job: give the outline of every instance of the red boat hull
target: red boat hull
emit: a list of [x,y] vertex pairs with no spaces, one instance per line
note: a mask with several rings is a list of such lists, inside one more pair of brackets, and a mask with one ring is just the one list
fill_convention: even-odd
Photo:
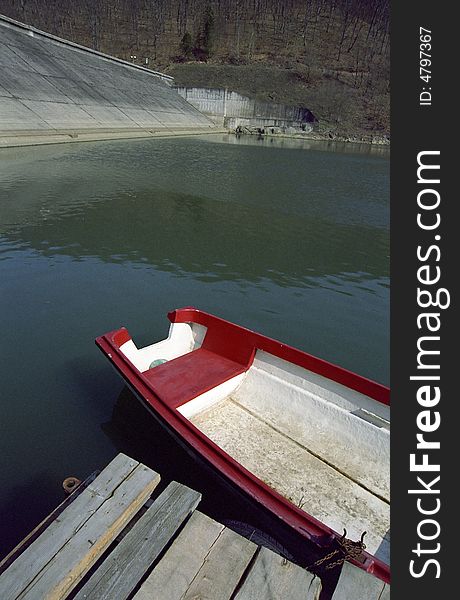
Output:
[[[223,478],[300,535],[320,548],[327,548],[341,535],[290,502],[242,466],[199,430],[170,403],[166,397],[160,397],[148,380],[121,351],[120,347],[132,338],[126,330],[122,328],[97,338],[96,344],[109,359],[136,395],[144,402],[163,425],[196,456],[206,463]],[[194,308],[186,308],[171,312],[168,316],[172,323],[195,323],[205,326],[212,334],[207,337],[207,346],[236,362],[250,366],[256,350],[262,350],[291,363],[307,369],[365,395],[383,404],[389,405],[389,388],[289,346]],[[390,583],[390,570],[388,565],[364,551],[362,562],[349,559],[354,564],[379,578],[386,583]]]

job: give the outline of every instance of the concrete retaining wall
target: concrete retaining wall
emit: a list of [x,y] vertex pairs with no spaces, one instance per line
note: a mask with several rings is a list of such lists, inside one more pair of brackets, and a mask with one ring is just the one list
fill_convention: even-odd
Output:
[[215,129],[215,124],[182,98],[171,86],[172,78],[63,40],[0,16],[0,145],[7,145],[4,140],[16,137],[55,137],[68,132],[74,137],[83,133],[98,138],[125,135],[133,136],[164,133],[193,132]]
[[177,91],[185,99],[203,113],[209,116],[215,121],[225,125],[230,128],[234,128],[238,126],[269,127],[307,129],[312,130],[316,119],[311,111],[306,108],[282,104],[261,102],[241,95],[235,92],[224,89],[219,89],[188,87],[178,87]]

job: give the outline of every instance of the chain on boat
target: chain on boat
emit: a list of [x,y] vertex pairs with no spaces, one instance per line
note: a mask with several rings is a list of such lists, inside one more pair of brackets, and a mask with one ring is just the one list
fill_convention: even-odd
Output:
[[353,559],[358,560],[361,558],[362,554],[366,547],[364,541],[364,537],[367,532],[363,532],[359,541],[354,541],[346,538],[347,532],[344,527],[344,532],[342,537],[336,540],[336,542],[339,546],[327,555],[319,559],[307,568],[307,570],[317,567],[330,560],[336,556],[341,555],[335,560],[325,566],[325,570],[330,570],[343,564],[348,559]]

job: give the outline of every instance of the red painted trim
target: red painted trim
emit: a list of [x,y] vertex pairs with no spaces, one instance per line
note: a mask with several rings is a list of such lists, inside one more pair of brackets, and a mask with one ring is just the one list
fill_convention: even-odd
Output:
[[[342,536],[294,505],[251,473],[218,446],[175,409],[169,405],[166,399],[160,397],[153,391],[145,377],[124,355],[120,349],[120,340],[129,341],[130,337],[125,328],[109,333],[97,338],[96,343],[101,350],[111,361],[126,381],[135,389],[137,393],[154,411],[160,419],[172,430],[197,454],[234,485],[293,529],[320,547],[327,547],[334,537]],[[347,380],[353,383],[349,387],[387,404],[385,387],[276,341],[193,308],[188,308],[171,312],[168,316],[172,322],[196,322],[210,328],[223,327],[227,333],[230,326],[234,328],[231,345],[235,344],[238,338],[248,344],[254,343],[253,350],[259,348],[322,375],[331,374],[329,378],[345,385]],[[364,553],[364,563],[351,562],[387,583],[391,582],[389,566],[368,553]],[[235,347],[224,349],[226,355],[236,356],[239,352]],[[213,335],[211,339],[213,346],[215,339]]]
[[203,347],[210,332],[213,332],[213,351],[229,357],[238,353],[243,356],[252,352],[253,357],[255,349],[263,350],[275,356],[309,370],[370,397],[386,405],[390,405],[390,392],[389,388],[352,372],[275,340],[192,307],[172,311],[168,315],[169,320],[174,323],[196,323],[209,328]]

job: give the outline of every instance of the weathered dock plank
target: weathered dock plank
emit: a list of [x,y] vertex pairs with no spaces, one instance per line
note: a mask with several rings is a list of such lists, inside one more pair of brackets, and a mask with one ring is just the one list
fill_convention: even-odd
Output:
[[[173,481],[133,527],[120,543],[76,595],[74,600],[126,600],[155,560],[187,517],[191,514],[198,504],[201,498],[201,494]],[[169,598],[163,591],[159,597]]]
[[51,600],[63,598],[80,580],[151,494],[161,478],[158,474],[120,453],[95,480],[18,558],[0,577],[0,597],[4,600],[34,600],[38,598]]
[[59,599],[76,585],[139,509],[151,494],[159,481],[159,476],[147,467],[143,465],[138,465],[96,512],[68,542],[24,592],[19,596],[19,600],[34,600],[38,598],[45,598],[49,600]]
[[224,600],[231,597],[256,551],[258,546],[230,530],[225,528],[211,548],[203,564],[184,596],[182,600],[195,600],[199,598],[203,600]]
[[390,586],[368,573],[345,561],[336,588],[332,597],[332,600],[366,600],[390,600]]
[[134,600],[149,600],[162,597],[172,600],[182,598],[190,586],[193,580],[205,561],[210,549],[224,530],[224,526],[211,519],[198,511],[195,511],[186,526],[180,533],[165,555],[134,597]]
[[234,592],[257,549],[256,545],[198,512],[195,512],[187,525],[135,596],[135,600],[153,600],[161,597],[170,600],[225,600],[230,598]]
[[86,479],[69,495],[44,519],[24,538],[0,561],[0,575],[13,563],[16,558],[24,552],[27,547],[31,545],[70,504],[92,483],[99,473],[100,472],[95,472]]
[[65,517],[60,517],[53,521],[46,530],[46,534],[40,537],[24,551],[24,553],[0,576],[0,598],[15,598],[25,589],[47,564],[60,548],[64,546],[78,529],[85,523],[112,493],[122,480],[135,469],[138,463],[124,455],[118,455],[97,478],[66,511]]
[[267,548],[261,548],[243,584],[235,596],[235,600],[258,600],[262,598],[268,600],[318,600],[321,592],[321,583],[320,579],[298,566],[284,559]]
[[[88,480],[88,485],[51,523],[14,561],[0,577],[0,600],[103,600],[159,600],[274,600],[319,600],[321,581],[305,570],[232,531],[196,510],[202,495],[174,481],[155,499],[150,498],[161,477],[149,468],[120,453],[94,481]],[[345,566],[342,575],[343,583],[340,595],[334,595],[333,600],[389,600],[389,587],[356,569]]]

